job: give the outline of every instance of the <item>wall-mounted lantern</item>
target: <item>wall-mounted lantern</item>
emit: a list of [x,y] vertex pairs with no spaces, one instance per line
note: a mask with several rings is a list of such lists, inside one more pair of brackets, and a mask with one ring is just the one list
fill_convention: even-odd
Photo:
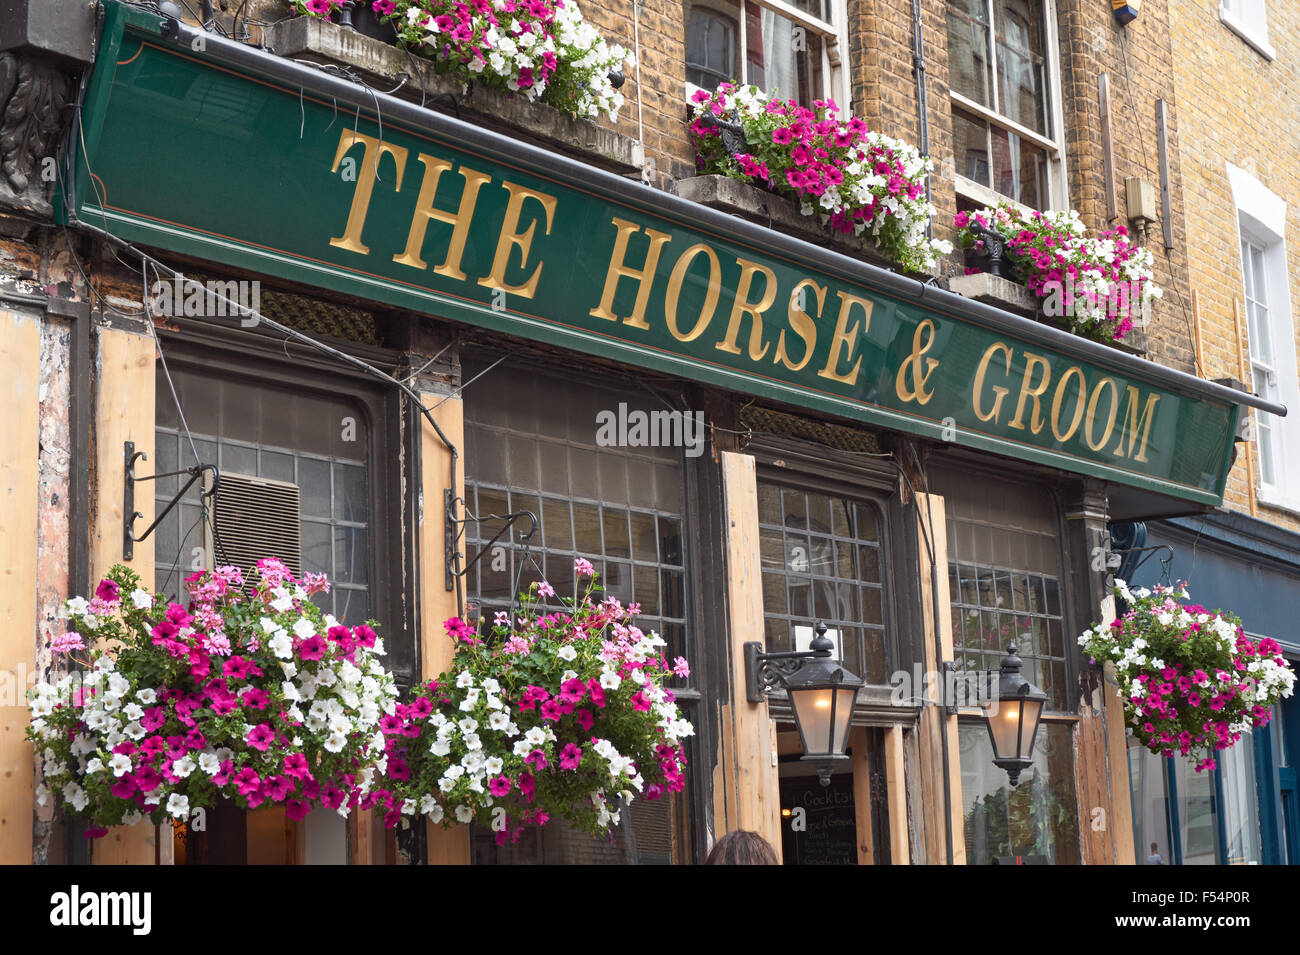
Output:
[[996,712],[991,703],[983,705],[994,756],[993,764],[1007,771],[1011,787],[1016,786],[1021,772],[1032,765],[1032,754],[1043,706],[1047,699],[1047,695],[1019,674],[1024,663],[1016,654],[1017,649],[1014,642],[1001,662]]
[[765,653],[761,642],[747,642],[744,647],[748,698],[753,703],[762,702],[767,692],[779,686],[787,691],[804,753],[800,761],[810,763],[817,769],[821,784],[828,787],[835,768],[848,765],[847,743],[854,703],[864,682],[833,659],[835,644],[828,638],[826,625],[818,620],[809,651]]

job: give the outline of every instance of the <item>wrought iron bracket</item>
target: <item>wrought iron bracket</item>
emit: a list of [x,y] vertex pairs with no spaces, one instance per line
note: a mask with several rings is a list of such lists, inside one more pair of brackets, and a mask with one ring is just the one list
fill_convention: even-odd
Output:
[[[147,460],[147,454],[142,451],[136,451],[134,442],[128,441],[124,443],[123,542],[123,559],[130,562],[134,556],[134,544],[145,541],[162,521],[171,512],[204,472],[212,472],[214,478],[212,489],[201,493],[203,497],[215,497],[221,480],[218,466],[211,464],[198,464],[186,469],[145,476],[136,476],[135,471],[136,460]],[[135,483],[180,475],[189,475],[189,479],[140,536],[136,536],[134,530],[135,521],[144,515],[135,509]]]
[[748,702],[759,703],[765,699],[767,692],[784,684],[785,680],[796,672],[804,661],[818,655],[815,651],[764,652],[762,643],[756,640],[744,643],[744,654]]
[[[446,522],[445,535],[447,559],[446,570],[446,589],[452,591],[456,577],[466,577],[478,562],[515,526],[516,522],[525,517],[530,520],[530,529],[519,534],[519,542],[527,547],[539,528],[538,518],[532,511],[524,510],[505,515],[469,516],[462,518],[456,517],[458,500],[451,490],[445,490],[445,506]],[[471,522],[481,522],[485,520],[501,520],[505,522],[493,537],[482,545],[476,556],[460,568],[459,546],[463,533],[464,526]]]
[[972,219],[969,225],[970,231],[978,237],[984,244],[984,249],[981,254],[986,258],[988,263],[986,271],[990,274],[1003,277],[1007,277],[1005,272],[1006,240],[999,232],[985,226],[977,220]]

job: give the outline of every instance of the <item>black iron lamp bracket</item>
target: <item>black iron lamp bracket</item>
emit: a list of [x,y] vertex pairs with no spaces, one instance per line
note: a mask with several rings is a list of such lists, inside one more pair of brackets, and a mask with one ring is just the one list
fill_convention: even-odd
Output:
[[[147,460],[147,452],[136,451],[134,442],[128,441],[124,443],[123,559],[130,562],[134,556],[134,544],[145,541],[206,471],[213,474],[212,490],[200,492],[202,498],[213,498],[217,493],[220,481],[220,470],[215,464],[197,464],[189,468],[146,476],[139,476],[134,472],[137,460]],[[189,480],[183,485],[142,534],[136,537],[134,527],[137,519],[143,518],[143,514],[135,509],[135,483],[141,482],[189,474]]]
[[802,651],[765,652],[763,642],[749,641],[744,644],[744,655],[748,702],[760,704],[766,697],[767,692],[785,685],[787,681],[807,660],[817,658],[829,658],[832,654],[834,645],[825,635],[828,629],[819,621],[815,629],[816,636],[810,650]]

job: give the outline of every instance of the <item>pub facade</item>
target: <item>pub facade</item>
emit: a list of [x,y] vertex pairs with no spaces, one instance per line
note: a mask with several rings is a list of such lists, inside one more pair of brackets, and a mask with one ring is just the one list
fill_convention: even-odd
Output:
[[[1169,240],[1154,269],[1166,292],[1133,348],[1099,344],[1036,319],[1011,283],[967,272],[958,251],[925,274],[892,269],[867,245],[805,223],[776,196],[732,195],[720,177],[697,176],[688,128],[693,92],[727,81],[772,86],[798,100],[835,99],[868,124],[928,149],[934,237],[955,237],[954,214],[1003,198],[1030,209],[1074,208],[1096,225],[1120,222],[1124,179],[1138,177],[1142,141],[1176,133],[1162,109],[1162,4],[1126,25],[1092,0],[650,2],[583,5],[590,22],[631,51],[619,119],[586,120],[441,74],[384,37],[268,2],[192,17],[161,4],[106,1],[52,25],[35,2],[1,35],[0,108],[23,142],[0,174],[0,353],[13,409],[0,454],[6,485],[3,663],[7,670],[0,849],[4,861],[404,863],[699,863],[724,832],[758,830],[793,864],[1124,864],[1136,861],[1123,710],[1104,674],[1080,654],[1075,636],[1107,615],[1114,524],[1203,513],[1219,506],[1250,408],[1282,413],[1280,405],[1197,375],[1181,316],[1169,302],[1187,283],[1178,164],[1162,173],[1166,200],[1147,241]],[[122,560],[168,595],[194,570],[268,553],[333,581],[327,609],[344,622],[380,621],[392,669],[404,687],[438,676],[451,660],[443,620],[509,614],[521,579],[572,589],[575,557],[592,561],[603,584],[690,665],[672,690],[693,727],[685,792],[633,806],[608,842],[549,826],[504,849],[470,826],[385,829],[374,815],[235,813],[219,859],[178,841],[170,826],[117,828],[88,848],[75,823],[34,799],[40,759],[23,739],[25,682],[50,673],[63,603]],[[852,714],[847,765],[824,786],[804,765],[788,702],[750,698],[745,643],[776,652],[806,648],[818,621],[834,634],[837,658],[866,683]],[[945,673],[995,670],[1012,642],[1046,701],[1031,765],[1014,788],[996,765],[982,712],[944,693]],[[1121,43],[1155,50],[1122,93],[1105,82]],[[218,470],[226,494],[181,472]]]

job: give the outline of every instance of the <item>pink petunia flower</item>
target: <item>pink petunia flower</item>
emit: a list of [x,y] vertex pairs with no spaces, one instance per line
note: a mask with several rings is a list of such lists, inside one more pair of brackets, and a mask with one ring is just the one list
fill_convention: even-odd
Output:
[[579,747],[572,743],[568,743],[561,752],[559,758],[559,765],[562,770],[573,770],[578,767],[582,759],[582,751]]

